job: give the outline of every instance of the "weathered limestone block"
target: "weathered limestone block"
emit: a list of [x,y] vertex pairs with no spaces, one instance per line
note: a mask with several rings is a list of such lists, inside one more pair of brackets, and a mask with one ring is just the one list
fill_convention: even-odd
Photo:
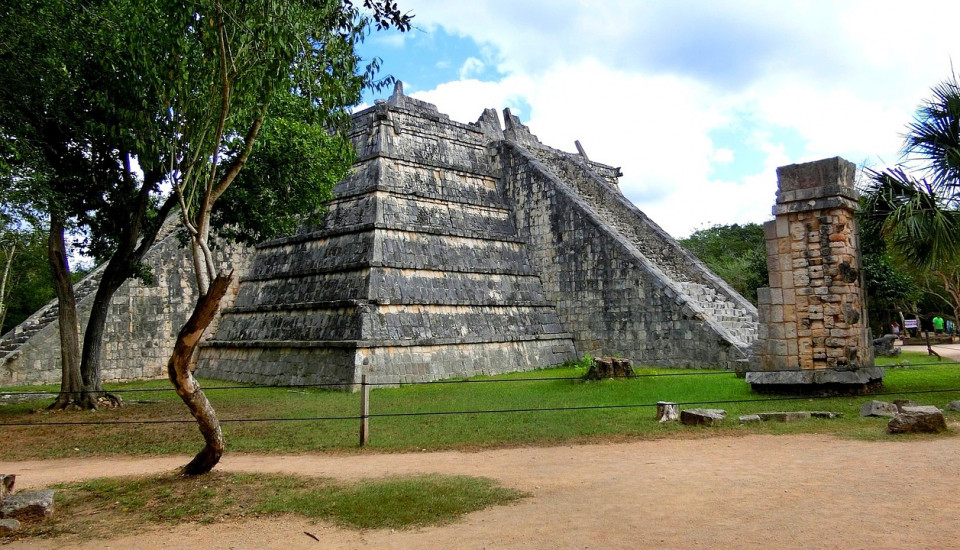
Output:
[[947,410],[960,412],[960,400],[956,401],[953,401],[948,404],[946,408]]
[[861,417],[894,417],[899,411],[898,407],[893,403],[874,400],[865,402],[861,405],[860,414]]
[[718,409],[694,408],[681,411],[680,416],[681,423],[685,425],[705,425],[710,426],[718,424],[724,420],[726,416],[726,410]]
[[41,490],[39,491],[19,492],[6,497],[0,505],[0,518],[11,518],[23,521],[37,520],[51,517],[54,512],[54,498],[55,492],[51,490]]
[[792,422],[811,418],[811,412],[796,411],[794,412],[773,412],[757,413],[761,420],[765,421],[788,422]]
[[751,414],[747,415],[743,415],[739,417],[739,421],[741,424],[752,423],[758,423],[762,421],[761,417],[757,414]]
[[917,413],[930,414],[943,413],[938,407],[930,405],[905,405],[900,408],[900,413]]
[[899,356],[901,352],[901,348],[894,345],[894,343],[898,337],[892,334],[888,334],[873,340],[874,356],[895,357]]
[[[942,413],[934,407],[931,407],[937,412],[927,411],[914,411],[899,413],[889,421],[887,431],[892,434],[907,433],[938,433],[947,430],[945,419]],[[919,409],[926,407],[915,407]]]
[[893,401],[894,405],[896,405],[899,412],[904,412],[904,407],[916,407],[921,405],[914,400],[904,399],[898,399]]
[[660,423],[677,420],[679,417],[679,404],[672,402],[661,401],[657,403],[657,407],[656,418]]
[[812,418],[833,419],[842,417],[844,413],[829,411],[811,411],[810,413]]
[[636,376],[628,359],[608,357],[601,358],[595,358],[589,370],[583,377],[587,380],[599,380],[609,378],[622,378]]
[[0,502],[2,502],[7,494],[11,494],[13,492],[16,476],[15,474],[0,474]]
[[0,519],[0,535],[16,533],[20,530],[21,526],[20,522],[18,520],[10,518]]

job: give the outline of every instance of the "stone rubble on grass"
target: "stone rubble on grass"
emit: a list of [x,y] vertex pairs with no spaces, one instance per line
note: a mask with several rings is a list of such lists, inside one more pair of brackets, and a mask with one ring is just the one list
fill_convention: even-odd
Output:
[[889,421],[887,431],[892,434],[907,433],[938,433],[947,430],[947,428],[943,414],[938,408],[931,406],[919,406],[917,407],[905,407],[905,411],[897,414],[894,418]]
[[721,409],[714,409],[697,408],[680,411],[680,422],[685,425],[714,425],[720,423],[726,417],[726,411]]
[[19,521],[15,519],[9,518],[0,519],[0,535],[9,534],[15,533],[20,531],[21,525]]
[[1,504],[6,495],[12,493],[15,482],[16,476],[15,474],[0,474],[0,502]]
[[40,490],[36,491],[20,492],[6,496],[0,505],[0,518],[10,518],[22,521],[38,520],[52,517],[54,510],[54,498],[55,492],[51,490]]
[[898,412],[903,412],[904,407],[914,407],[919,406],[919,403],[913,400],[907,399],[898,399],[893,401],[894,405],[896,405]]
[[620,358],[610,357],[600,357],[594,359],[589,371],[584,375],[584,379],[589,380],[599,380],[611,378],[621,378],[634,377],[635,373],[629,360]]
[[946,409],[952,411],[956,411],[960,412],[960,401],[952,401],[947,405]]
[[893,417],[900,412],[899,411],[898,406],[893,403],[875,400],[865,402],[861,405],[860,414],[861,417]]
[[764,421],[792,422],[794,421],[807,419],[811,418],[811,414],[809,412],[799,411],[794,412],[768,412],[758,413],[758,416]]
[[789,411],[785,412],[763,412],[755,414],[745,415],[740,417],[740,422],[745,423],[765,421],[790,422],[814,418],[833,419],[842,417],[842,413],[830,411]]
[[676,402],[659,401],[657,404],[656,418],[660,423],[677,420],[679,417],[679,406]]
[[912,406],[905,406],[901,409],[900,413],[913,413],[936,414],[938,413],[942,414],[942,410],[935,406],[929,405],[914,405]]

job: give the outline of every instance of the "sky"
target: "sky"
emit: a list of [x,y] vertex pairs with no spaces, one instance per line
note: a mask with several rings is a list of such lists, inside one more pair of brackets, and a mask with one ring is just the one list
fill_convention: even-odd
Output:
[[[777,167],[837,156],[876,169],[897,163],[905,129],[932,87],[950,76],[954,56],[960,65],[960,37],[953,28],[960,19],[960,1],[814,0],[700,0],[396,0],[401,10],[414,14],[414,29],[408,32],[372,32],[360,49],[363,58],[380,57],[382,73],[403,81],[406,94],[430,102],[459,122],[476,122],[484,108],[509,108],[544,144],[573,153],[578,139],[591,160],[622,168],[621,192],[675,238],[716,224],[761,223],[772,218]],[[367,95],[366,105],[389,93]]]

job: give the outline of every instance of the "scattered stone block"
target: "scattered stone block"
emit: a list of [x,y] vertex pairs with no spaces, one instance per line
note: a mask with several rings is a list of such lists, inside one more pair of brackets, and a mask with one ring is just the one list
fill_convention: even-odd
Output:
[[872,400],[866,402],[861,406],[860,413],[860,417],[893,417],[900,412],[898,408],[894,403]]
[[739,421],[741,424],[752,423],[757,423],[762,421],[761,417],[756,414],[751,414],[747,415],[743,415],[739,417]]
[[936,412],[907,411],[898,414],[889,421],[887,431],[892,434],[909,433],[938,433],[947,430],[947,428],[943,414],[937,408]]
[[919,403],[915,401],[907,399],[897,399],[892,402],[897,406],[899,412],[903,412],[904,407],[915,407],[919,405]]
[[0,518],[10,518],[25,521],[37,520],[52,517],[54,510],[54,490],[41,490],[39,491],[19,492],[7,496],[0,505]]
[[726,415],[726,411],[721,409],[714,409],[697,408],[680,411],[680,422],[685,425],[706,425],[708,426],[717,424],[724,420]]
[[874,339],[872,343],[875,357],[898,357],[901,353],[901,348],[894,345],[898,338],[898,337],[892,334],[887,334],[878,338]]
[[790,422],[812,418],[810,412],[797,411],[795,412],[773,412],[757,413],[761,420],[766,421]]
[[811,417],[815,418],[828,419],[834,419],[842,417],[843,413],[831,411],[811,411],[810,413]]
[[671,402],[661,401],[657,403],[656,418],[660,423],[677,420],[679,417],[679,407],[677,403]]
[[0,502],[2,502],[7,494],[11,494],[13,492],[16,476],[15,474],[0,474]]
[[10,518],[0,519],[0,535],[16,533],[20,530],[21,526],[20,522],[18,520]]
[[952,401],[947,405],[946,409],[952,411],[956,411],[960,412],[960,401]]
[[635,376],[635,373],[631,365],[629,360],[620,358],[608,357],[595,358],[588,372],[584,375],[584,379],[589,380],[598,380],[610,378],[622,378]]
[[903,406],[899,412],[906,413],[921,413],[930,414],[943,413],[938,407],[930,405],[914,405],[912,406]]

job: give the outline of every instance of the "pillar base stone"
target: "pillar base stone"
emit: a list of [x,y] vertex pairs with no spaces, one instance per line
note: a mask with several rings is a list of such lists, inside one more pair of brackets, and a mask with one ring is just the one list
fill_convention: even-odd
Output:
[[755,371],[746,373],[746,382],[751,384],[752,390],[764,393],[811,395],[854,395],[871,393],[881,388],[884,369],[880,367],[865,367],[855,370],[843,370],[825,369],[794,371],[771,371],[761,372]]

